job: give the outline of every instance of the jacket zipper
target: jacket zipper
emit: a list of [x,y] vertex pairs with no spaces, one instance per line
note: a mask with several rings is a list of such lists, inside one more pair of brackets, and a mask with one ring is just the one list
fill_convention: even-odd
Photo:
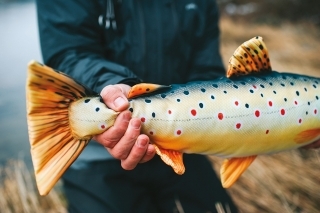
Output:
[[[146,54],[146,50],[145,37],[146,39],[145,30],[145,25],[144,16],[141,7],[141,2],[138,0],[136,5],[137,5],[139,16],[139,21],[140,31],[141,45],[142,59],[144,59]],[[146,72],[146,62],[147,61],[143,60],[141,69],[143,72],[143,76],[145,76]]]

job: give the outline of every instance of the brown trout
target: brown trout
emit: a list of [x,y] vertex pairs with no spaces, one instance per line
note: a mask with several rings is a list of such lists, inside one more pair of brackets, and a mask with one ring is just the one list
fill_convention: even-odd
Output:
[[[192,82],[185,84],[166,86],[150,84],[139,84],[133,87],[128,95],[130,105],[128,109],[132,112],[132,116],[142,119],[142,133],[149,136],[151,143],[155,145],[157,153],[165,163],[171,166],[177,174],[183,174],[185,170],[182,157],[183,153],[195,153],[207,155],[214,155],[227,158],[221,168],[221,180],[224,187],[230,187],[254,160],[257,155],[274,153],[304,146],[320,138],[320,84],[320,79],[301,75],[271,71],[271,67],[267,50],[261,37],[256,37],[241,45],[230,59],[227,76],[211,81]],[[94,135],[101,133],[113,125],[118,113],[108,108],[97,93],[93,92],[66,75],[33,61],[29,64],[27,84],[27,116],[32,158],[35,171],[38,188],[41,195],[47,194],[66,170],[76,159]]]

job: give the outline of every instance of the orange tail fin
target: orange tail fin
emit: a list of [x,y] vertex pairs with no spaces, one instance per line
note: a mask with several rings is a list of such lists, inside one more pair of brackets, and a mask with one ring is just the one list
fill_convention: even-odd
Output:
[[38,189],[41,195],[47,195],[65,171],[76,159],[90,140],[78,140],[73,137],[69,126],[68,113],[68,108],[70,103],[82,97],[95,94],[63,73],[60,73],[48,67],[33,61],[28,65],[28,75],[26,88],[27,104],[27,115],[29,138],[32,158]]

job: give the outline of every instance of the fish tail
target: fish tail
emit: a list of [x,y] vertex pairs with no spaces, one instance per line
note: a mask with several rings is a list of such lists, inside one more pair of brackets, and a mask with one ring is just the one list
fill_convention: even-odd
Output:
[[73,102],[83,97],[96,94],[66,75],[32,60],[28,66],[28,74],[26,87],[27,107],[27,117],[28,129],[32,160],[35,172],[36,180],[39,192],[42,196],[48,194],[51,189],[66,170],[75,160],[88,143],[90,139],[80,139],[73,136],[69,123],[69,105]]

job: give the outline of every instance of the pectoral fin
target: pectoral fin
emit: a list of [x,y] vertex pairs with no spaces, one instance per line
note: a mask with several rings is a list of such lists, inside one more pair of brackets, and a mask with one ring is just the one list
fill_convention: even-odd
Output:
[[184,174],[185,170],[185,168],[183,162],[183,153],[176,151],[163,149],[158,147],[155,144],[155,148],[156,152],[167,165],[171,166],[176,173],[180,175]]
[[145,83],[139,83],[141,84],[134,85],[131,89],[128,94],[128,98],[132,98],[138,96],[146,94],[151,93],[160,89],[169,88],[171,87],[169,86],[155,84]]
[[254,160],[257,157],[255,156],[251,156],[247,157],[237,158],[232,158],[224,161],[220,171],[221,179],[222,184],[224,188],[228,188],[233,185],[236,181],[241,175],[249,166]]

